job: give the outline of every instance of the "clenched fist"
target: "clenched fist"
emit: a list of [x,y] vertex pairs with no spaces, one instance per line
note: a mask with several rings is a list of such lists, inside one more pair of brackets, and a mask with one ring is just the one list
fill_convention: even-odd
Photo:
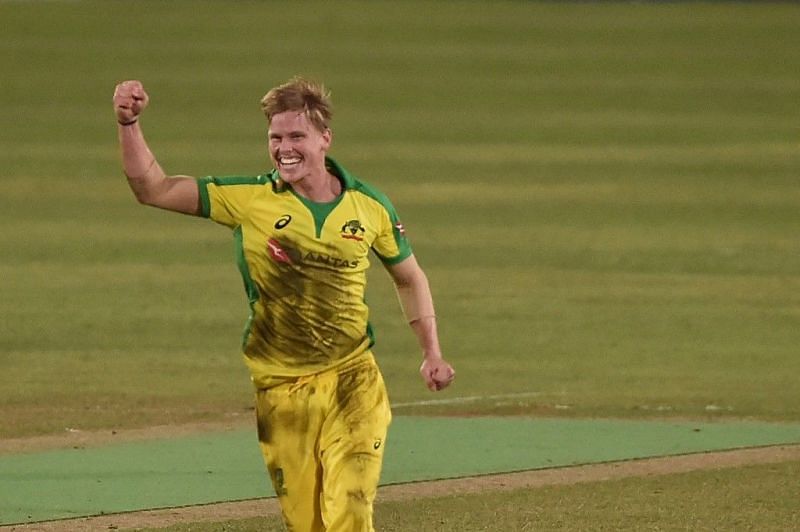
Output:
[[426,356],[420,368],[420,373],[428,388],[432,391],[438,391],[443,389],[450,385],[455,376],[455,372],[451,365],[441,358],[427,358]]
[[139,114],[148,106],[149,98],[141,82],[136,80],[122,81],[116,86],[113,98],[114,109],[118,122],[123,125],[132,123],[137,121]]

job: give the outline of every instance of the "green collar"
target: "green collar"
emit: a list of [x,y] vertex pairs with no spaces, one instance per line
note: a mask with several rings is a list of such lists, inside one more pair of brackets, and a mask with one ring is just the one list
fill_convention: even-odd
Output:
[[345,190],[354,188],[355,180],[353,176],[342,166],[333,159],[327,156],[325,159],[326,164],[326,168],[339,178],[342,182]]
[[328,216],[340,202],[347,190],[354,187],[355,179],[341,166],[331,158],[325,157],[326,168],[340,180],[342,184],[342,193],[332,201],[327,203],[317,203],[303,197],[295,192],[291,187],[285,186],[281,179],[277,169],[269,173],[268,176],[273,185],[275,192],[281,192],[290,191],[312,214],[315,224],[315,234],[316,238],[320,238],[323,225]]

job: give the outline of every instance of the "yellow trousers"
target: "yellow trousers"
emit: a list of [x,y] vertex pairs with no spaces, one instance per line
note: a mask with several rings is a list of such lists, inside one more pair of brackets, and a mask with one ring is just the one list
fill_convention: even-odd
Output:
[[260,445],[289,532],[342,532],[373,531],[372,518],[373,506],[381,469],[386,435],[391,416],[385,384],[372,354],[354,365],[305,377],[272,388],[256,391],[256,407]]

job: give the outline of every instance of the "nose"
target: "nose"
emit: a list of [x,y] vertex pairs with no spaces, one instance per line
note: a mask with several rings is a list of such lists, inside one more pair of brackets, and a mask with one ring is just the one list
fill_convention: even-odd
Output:
[[280,153],[284,153],[291,152],[293,148],[291,140],[287,138],[285,138],[280,141],[278,148]]

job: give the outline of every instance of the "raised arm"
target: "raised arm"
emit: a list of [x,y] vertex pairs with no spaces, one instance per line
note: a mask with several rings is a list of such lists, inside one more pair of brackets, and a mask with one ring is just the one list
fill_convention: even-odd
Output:
[[139,121],[140,114],[148,106],[149,98],[140,81],[124,81],[116,86],[113,98],[113,103],[118,125],[118,134],[124,171],[131,189],[140,203],[190,215],[199,215],[201,211],[198,187],[195,179],[188,176],[167,176],[151,151],[143,135]]
[[419,265],[415,257],[412,255],[403,261],[395,265],[386,266],[394,282],[404,314],[416,336],[423,353],[423,361],[420,369],[420,373],[428,388],[433,391],[438,391],[448,386],[454,380],[455,372],[451,365],[445,361],[442,355],[439,343],[433,302],[427,277]]

